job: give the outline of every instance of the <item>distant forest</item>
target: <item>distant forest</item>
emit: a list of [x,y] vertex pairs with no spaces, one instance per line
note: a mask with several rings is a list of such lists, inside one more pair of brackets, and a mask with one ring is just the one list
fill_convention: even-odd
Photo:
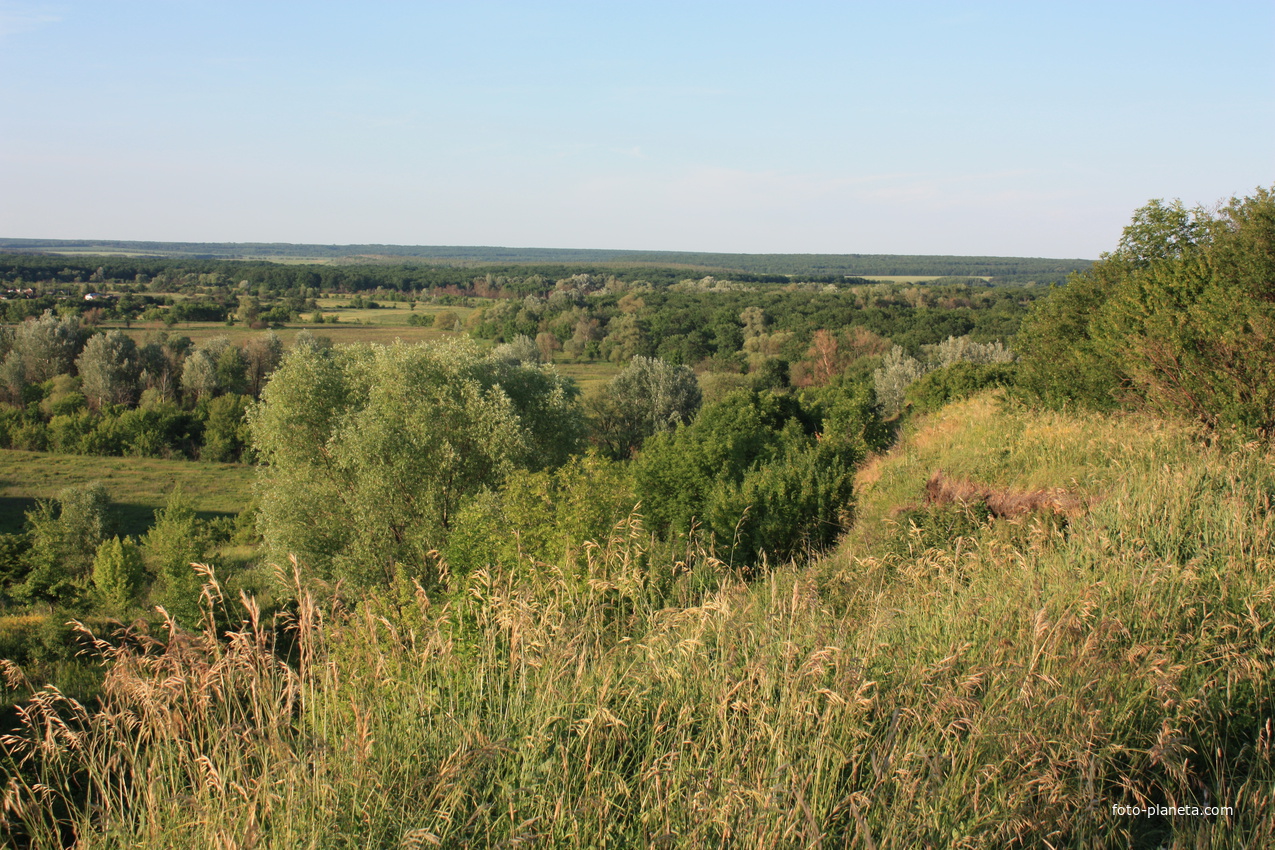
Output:
[[[857,276],[919,276],[992,278],[995,283],[1062,283],[1071,272],[1086,272],[1093,261],[1081,259],[864,254],[742,254],[695,252],[445,246],[353,245],[324,245],[277,243],[190,243],[172,242],[10,239],[0,238],[0,251],[17,254],[57,254],[71,262],[69,255],[113,256],[115,261],[154,259],[181,260],[186,268],[191,260],[322,261],[326,263],[372,265],[381,262],[409,262],[456,267],[541,264],[571,265],[592,264],[608,267],[672,267],[730,274],[732,279],[741,280],[741,275],[753,276],[754,282],[786,282],[791,280],[830,282]],[[149,267],[137,273],[155,274]]]

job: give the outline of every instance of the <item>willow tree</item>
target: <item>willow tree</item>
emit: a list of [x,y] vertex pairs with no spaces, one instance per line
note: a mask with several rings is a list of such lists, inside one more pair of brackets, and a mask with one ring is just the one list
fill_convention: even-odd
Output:
[[442,344],[293,349],[273,375],[250,419],[254,444],[263,464],[259,481],[260,527],[270,554],[278,560],[292,554],[325,575],[362,585],[390,582],[399,572],[429,578],[431,568],[430,551],[442,548],[462,503],[485,488],[495,487],[513,467],[539,468],[565,458],[580,440],[581,420],[573,386],[549,369],[486,357],[467,339]]

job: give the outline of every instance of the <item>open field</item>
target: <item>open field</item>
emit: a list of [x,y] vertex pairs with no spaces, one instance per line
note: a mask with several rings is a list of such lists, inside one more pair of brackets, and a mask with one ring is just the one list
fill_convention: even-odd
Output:
[[[296,323],[275,330],[286,346],[291,346],[300,332],[307,331],[317,337],[327,337],[335,344],[360,343],[366,342],[388,344],[400,339],[406,342],[428,341],[461,335],[457,332],[440,331],[434,328],[413,327],[406,324],[355,324],[342,314],[342,322],[335,324]],[[105,323],[100,327],[124,329],[137,343],[144,343],[150,335],[162,332],[188,337],[197,345],[218,337],[227,337],[232,344],[241,345],[267,331],[251,329],[241,324],[231,326],[215,322],[177,324],[170,328],[159,322],[135,323],[128,330],[115,323]]]
[[237,514],[249,504],[254,471],[247,465],[202,463],[190,461],[49,454],[12,450],[0,450],[0,532],[13,533],[22,530],[26,512],[34,508],[37,499],[54,498],[63,488],[99,481],[105,485],[114,504],[122,533],[139,535],[152,525],[154,510],[161,508],[173,487],[180,486],[202,517]]
[[608,381],[622,370],[621,365],[603,361],[593,362],[555,362],[555,367],[558,372],[575,380],[586,396],[598,391]]

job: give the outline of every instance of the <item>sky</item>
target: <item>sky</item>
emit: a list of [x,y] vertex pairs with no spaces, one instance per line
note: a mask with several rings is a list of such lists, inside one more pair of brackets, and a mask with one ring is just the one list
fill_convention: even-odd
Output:
[[898,253],[1093,258],[1114,247],[1134,211],[1155,197],[1207,205],[1275,183],[1275,2],[1045,2],[696,2],[268,2],[180,0],[64,2],[0,0],[0,237],[228,242],[365,243],[781,253]]

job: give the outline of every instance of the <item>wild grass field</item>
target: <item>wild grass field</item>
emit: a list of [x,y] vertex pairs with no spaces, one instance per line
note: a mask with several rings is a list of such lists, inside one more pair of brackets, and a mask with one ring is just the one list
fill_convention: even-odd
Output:
[[[741,847],[1258,847],[1275,843],[1271,716],[1275,620],[1272,455],[1255,444],[1212,446],[1191,429],[1141,417],[1027,412],[985,394],[922,419],[860,473],[856,526],[835,553],[742,575],[690,540],[682,549],[653,548],[637,512],[571,561],[453,577],[451,588],[428,593],[405,582],[358,604],[286,563],[278,574],[295,602],[273,623],[209,585],[207,600],[219,614],[200,635],[102,636],[97,648],[109,663],[101,708],[86,709],[45,691],[26,710],[26,727],[7,741],[23,767],[3,799],[4,828],[43,847],[72,836],[84,847],[736,846]],[[925,504],[925,485],[936,471],[980,493],[1027,490],[1069,494],[1079,509],[996,519],[982,502]],[[1115,806],[1226,807],[1222,814],[1131,816]]]
[[180,487],[203,517],[235,515],[250,503],[254,471],[250,466],[241,464],[219,464],[147,458],[126,458],[55,454],[0,449],[0,534],[21,532],[26,512],[34,508],[38,499],[54,499],[63,488],[99,481],[108,489],[122,534],[141,535],[150,527],[156,510],[164,506],[168,493],[175,487]]

